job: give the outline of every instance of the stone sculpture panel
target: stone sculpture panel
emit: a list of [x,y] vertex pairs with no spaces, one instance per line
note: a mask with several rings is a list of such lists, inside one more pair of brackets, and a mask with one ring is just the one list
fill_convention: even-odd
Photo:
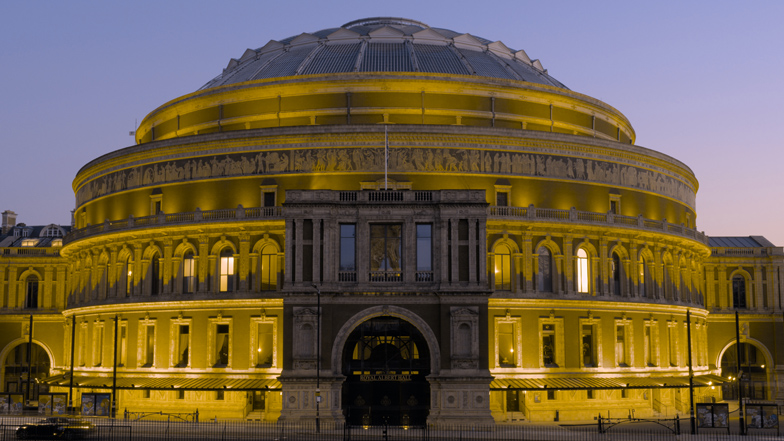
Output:
[[[649,191],[680,200],[693,207],[695,202],[695,190],[681,180],[644,168],[596,159],[578,158],[553,154],[449,148],[394,147],[389,150],[389,171],[395,173],[417,172],[487,174],[510,176],[530,176],[598,183]],[[366,172],[384,172],[384,148],[326,148],[229,154],[169,161],[134,167],[117,171],[87,182],[77,190],[77,205],[108,194],[145,186],[229,176],[239,176],[298,173]]]

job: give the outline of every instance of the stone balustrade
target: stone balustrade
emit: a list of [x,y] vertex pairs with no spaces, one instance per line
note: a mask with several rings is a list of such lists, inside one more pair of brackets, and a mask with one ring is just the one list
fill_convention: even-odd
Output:
[[20,256],[36,256],[57,257],[60,255],[60,251],[59,247],[8,247],[2,249],[2,254],[6,256],[11,256],[15,255]]
[[[551,222],[613,226],[675,235],[692,239],[707,245],[708,237],[703,233],[685,226],[662,221],[646,219],[641,216],[634,217],[615,214],[545,208],[538,208],[531,205],[527,207],[495,206],[488,207],[488,218],[538,222]],[[239,205],[237,208],[176,213],[166,213],[136,218],[132,216],[126,219],[110,221],[71,231],[64,239],[64,243],[69,243],[75,240],[98,234],[131,229],[192,223],[239,221],[254,219],[283,220],[284,207],[257,207],[245,208]],[[287,192],[287,203],[310,203],[314,202],[337,203],[393,204],[398,203],[447,203],[459,200],[479,203],[484,202],[484,192],[462,191],[399,191],[379,192],[357,191],[304,191],[292,190]],[[721,255],[752,255],[750,253],[765,253],[768,251],[754,251],[743,248],[734,249],[722,248]],[[482,193],[482,199],[478,198],[472,193]]]
[[703,233],[685,226],[670,223],[665,219],[661,221],[646,219],[641,215],[636,217],[619,215],[610,212],[602,213],[579,211],[573,208],[569,210],[538,208],[531,205],[526,207],[489,206],[488,217],[492,219],[506,219],[531,221],[562,222],[580,224],[589,224],[637,229],[675,235],[690,238],[707,245],[708,237]]

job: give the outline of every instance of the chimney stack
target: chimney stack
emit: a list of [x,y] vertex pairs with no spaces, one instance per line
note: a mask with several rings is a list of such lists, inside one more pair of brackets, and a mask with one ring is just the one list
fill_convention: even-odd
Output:
[[10,229],[16,225],[17,214],[9,210],[7,210],[2,213],[2,234],[7,234]]

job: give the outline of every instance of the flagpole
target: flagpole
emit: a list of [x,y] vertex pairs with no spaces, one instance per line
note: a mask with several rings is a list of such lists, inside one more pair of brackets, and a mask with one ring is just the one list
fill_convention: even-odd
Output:
[[388,127],[385,123],[385,178],[384,176],[385,184],[385,190],[388,190],[388,168],[389,150],[388,133],[387,129]]

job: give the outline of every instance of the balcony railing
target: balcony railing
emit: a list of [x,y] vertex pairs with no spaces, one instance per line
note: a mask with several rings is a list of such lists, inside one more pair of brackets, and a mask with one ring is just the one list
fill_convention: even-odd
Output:
[[6,256],[12,255],[25,256],[47,256],[56,257],[60,255],[60,251],[59,247],[55,248],[49,247],[10,247],[2,249],[2,254]]
[[403,282],[403,273],[399,271],[371,271],[369,274],[369,282]]
[[63,242],[68,243],[78,239],[96,234],[108,232],[155,226],[164,226],[189,223],[239,221],[253,219],[283,219],[283,208],[278,206],[274,207],[257,207],[245,208],[239,206],[234,209],[207,210],[203,211],[198,209],[192,212],[176,213],[170,214],[164,213],[148,216],[135,218],[131,216],[126,219],[112,221],[108,220],[101,224],[92,225],[79,229],[73,230],[64,238]]
[[784,255],[784,249],[781,247],[757,247],[753,248],[737,247],[712,247],[711,250],[713,256],[735,256],[742,257],[746,256],[750,257],[765,256]]
[[594,224],[610,226],[618,226],[677,235],[693,239],[707,245],[708,237],[700,232],[682,225],[669,223],[665,220],[660,221],[643,218],[641,215],[637,217],[626,216],[610,213],[601,213],[581,211],[574,209],[568,210],[544,208],[537,208],[532,205],[525,207],[488,206],[488,218],[507,218],[530,221],[551,221],[584,224]]

